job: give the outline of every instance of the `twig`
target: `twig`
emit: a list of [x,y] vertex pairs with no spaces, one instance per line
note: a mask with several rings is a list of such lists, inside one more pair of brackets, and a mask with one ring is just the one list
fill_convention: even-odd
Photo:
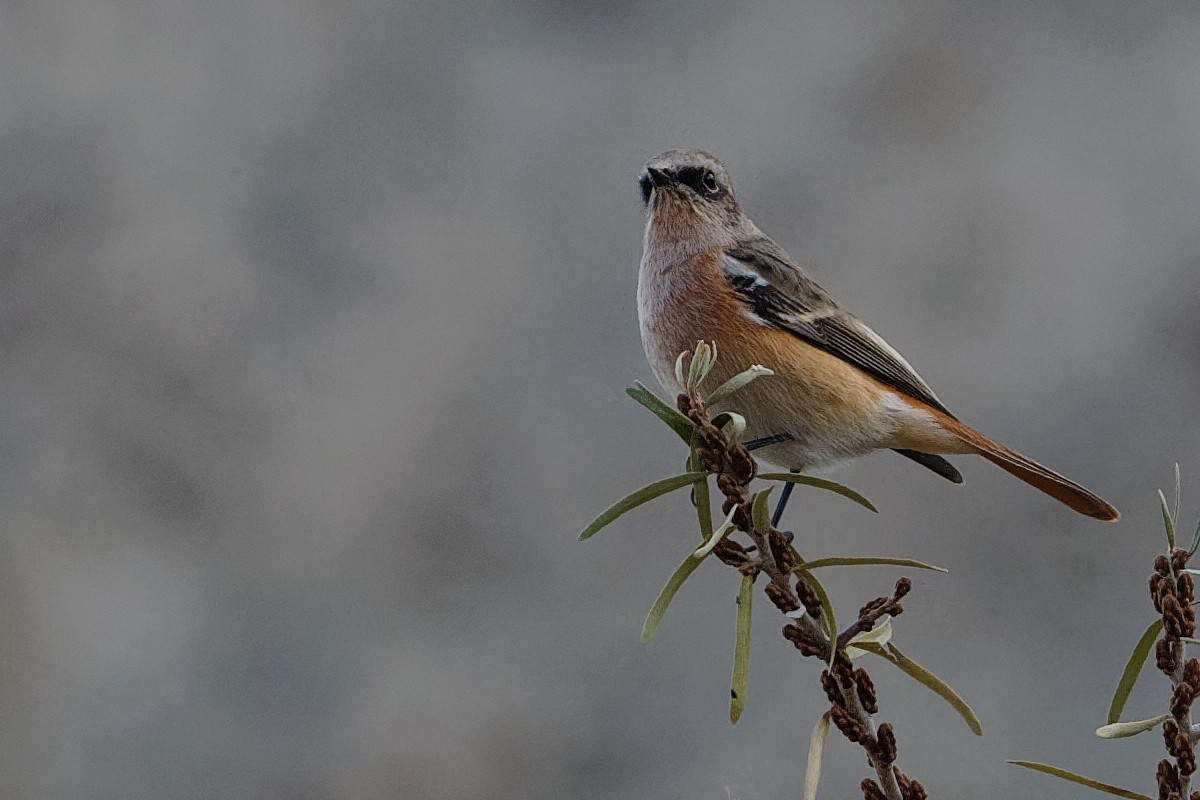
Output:
[[[855,668],[844,648],[856,634],[870,630],[884,614],[894,616],[903,612],[899,601],[912,587],[907,577],[897,582],[893,595],[869,601],[860,611],[856,622],[832,638],[820,625],[822,606],[815,590],[800,575],[792,582],[797,560],[784,535],[768,522],[765,527],[755,523],[749,486],[757,467],[746,447],[728,441],[723,432],[712,424],[703,401],[693,392],[678,395],[677,407],[694,425],[693,444],[699,467],[717,478],[717,485],[724,496],[723,513],[732,514],[733,525],[755,544],[752,551],[730,538],[722,539],[712,553],[744,575],[766,574],[765,594],[790,621],[781,632],[803,655],[822,659],[829,667],[821,673],[821,683],[831,703],[830,719],[847,739],[863,747],[878,780],[865,779],[860,786],[865,800],[925,800],[927,795],[919,782],[909,779],[895,765],[897,750],[891,723],[876,724],[877,704],[874,685],[864,668]],[[804,608],[798,619],[794,614]]]
[[1175,760],[1163,759],[1158,764],[1156,777],[1161,798],[1175,800],[1187,797],[1191,800],[1200,800],[1200,792],[1190,792],[1190,779],[1196,768],[1194,745],[1198,732],[1191,722],[1191,708],[1194,698],[1200,694],[1200,660],[1186,657],[1185,637],[1194,637],[1196,630],[1193,578],[1184,571],[1190,555],[1186,550],[1175,548],[1170,553],[1157,556],[1150,582],[1150,590],[1155,609],[1163,617],[1163,634],[1155,646],[1156,665],[1170,680],[1172,687],[1170,706],[1171,717],[1163,725],[1164,742],[1168,753]]

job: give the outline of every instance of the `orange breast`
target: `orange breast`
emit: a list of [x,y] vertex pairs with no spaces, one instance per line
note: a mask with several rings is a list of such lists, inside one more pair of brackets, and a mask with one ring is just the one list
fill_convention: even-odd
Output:
[[747,418],[747,440],[786,432],[794,441],[773,446],[760,453],[769,461],[796,468],[822,465],[885,447],[899,431],[900,423],[888,409],[887,397],[894,392],[856,368],[786,332],[760,325],[746,315],[745,306],[729,286],[718,268],[718,252],[710,252],[661,270],[644,263],[638,289],[643,342],[653,370],[660,381],[674,392],[673,364],[679,352],[693,349],[697,340],[717,342],[718,362],[708,381],[709,389],[756,363],[775,370],[776,376],[759,378],[724,404]]

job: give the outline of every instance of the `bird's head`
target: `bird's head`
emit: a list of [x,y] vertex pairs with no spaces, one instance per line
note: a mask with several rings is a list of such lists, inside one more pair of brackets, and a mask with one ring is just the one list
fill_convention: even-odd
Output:
[[669,150],[646,162],[639,177],[639,186],[651,227],[657,236],[674,240],[689,239],[706,245],[735,241],[751,223],[745,218],[737,201],[727,170],[721,162],[709,153],[699,150]]

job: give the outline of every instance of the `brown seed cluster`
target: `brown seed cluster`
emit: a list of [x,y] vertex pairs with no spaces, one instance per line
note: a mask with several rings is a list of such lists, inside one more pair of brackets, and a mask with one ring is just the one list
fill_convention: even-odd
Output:
[[821,674],[820,679],[822,687],[831,704],[838,706],[844,709],[846,704],[845,698],[839,689],[836,679],[830,674],[829,670],[824,670]]
[[[1195,636],[1194,582],[1190,574],[1184,573],[1189,557],[1187,551],[1176,548],[1170,554],[1157,556],[1149,582],[1150,594],[1155,608],[1163,617],[1163,636],[1156,642],[1155,655],[1157,667],[1172,680],[1174,686],[1169,707],[1172,718],[1163,724],[1164,746],[1175,762],[1165,759],[1158,763],[1157,777],[1160,800],[1182,800],[1187,790],[1191,775],[1196,771],[1196,760],[1189,729],[1191,705],[1200,693],[1200,660],[1193,658],[1181,663],[1184,650],[1182,638]],[[1190,798],[1200,798],[1200,792],[1192,792]]]
[[927,800],[927,795],[922,784],[915,780],[909,778],[900,771],[896,769],[896,777],[904,800]]
[[850,741],[870,749],[871,745],[871,735],[869,729],[860,721],[839,705],[833,705],[829,711],[831,720],[841,733]]
[[801,577],[797,577],[796,581],[795,590],[797,596],[807,612],[814,620],[820,618],[821,614],[821,606],[819,598],[815,591],[808,582]]
[[889,766],[895,762],[897,755],[897,749],[893,729],[891,723],[882,723],[877,730],[877,743],[875,754],[879,762]]
[[[918,781],[910,779],[897,769],[895,773],[897,781],[903,800],[927,800],[927,795],[923,787]],[[874,780],[866,779],[860,784],[865,800],[887,800],[887,796]]]
[[818,638],[812,627],[793,624],[784,625],[783,632],[784,638],[791,642],[805,657],[818,657],[823,658],[827,651],[826,644]]
[[[682,392],[677,398],[677,407],[693,424],[696,450],[702,469],[711,474],[717,475],[717,487],[726,497],[722,510],[727,515],[735,506],[744,505],[748,498],[748,485],[755,475],[755,463],[746,447],[730,443],[721,430],[711,423],[703,402]],[[746,529],[739,523],[739,529]]]
[[1175,766],[1167,759],[1163,759],[1158,763],[1157,772],[1157,781],[1159,789],[1159,800],[1181,800],[1183,789],[1182,781],[1179,773]]
[[[893,766],[898,753],[893,728],[886,722],[874,730],[870,716],[879,712],[875,687],[865,669],[855,668],[843,649],[851,637],[860,632],[871,630],[882,616],[902,614],[901,599],[912,589],[908,578],[899,579],[891,596],[875,598],[860,609],[857,621],[830,643],[814,622],[822,617],[821,601],[813,586],[800,575],[791,581],[796,566],[794,552],[787,538],[779,530],[759,531],[753,529],[749,485],[756,473],[756,463],[747,448],[730,440],[710,421],[706,407],[699,397],[679,394],[676,406],[694,425],[693,443],[700,468],[717,477],[716,484],[724,497],[722,508],[738,530],[749,535],[763,552],[755,553],[727,536],[714,547],[713,554],[745,575],[755,576],[764,571],[769,579],[763,590],[779,610],[787,615],[802,608],[808,617],[783,626],[782,634],[804,655],[829,660],[831,647],[836,647],[832,668],[821,672],[821,684],[830,702],[829,719],[848,740],[864,747],[882,782],[890,785],[889,770],[895,777],[903,800],[926,800],[924,789]],[[861,787],[867,800],[888,800],[888,795],[875,780],[864,780]]]
[[772,528],[768,535],[768,541],[776,563],[784,574],[791,574],[795,566],[793,551],[788,540],[782,532]]
[[795,595],[788,592],[774,583],[770,583],[765,586],[764,590],[768,597],[772,602],[782,613],[787,614],[796,610],[800,607],[800,603]]
[[888,800],[883,791],[874,780],[868,779],[864,779],[860,786],[864,796],[865,800]]
[[854,671],[854,675],[856,690],[861,704],[866,712],[873,715],[878,713],[877,697],[873,683],[864,669],[860,668]]
[[861,790],[862,790],[865,800],[888,800],[883,791],[874,780],[868,779],[864,779],[860,785]]
[[759,562],[741,544],[734,540],[726,537],[714,547],[713,554],[724,563],[733,567],[743,574],[754,576],[758,574],[759,568]]
[[839,645],[844,647],[856,634],[872,630],[877,622],[882,616],[887,615],[894,617],[904,613],[900,600],[910,592],[912,587],[911,580],[906,577],[902,577],[897,581],[892,597],[879,597],[869,602],[860,609],[858,619],[838,636]]

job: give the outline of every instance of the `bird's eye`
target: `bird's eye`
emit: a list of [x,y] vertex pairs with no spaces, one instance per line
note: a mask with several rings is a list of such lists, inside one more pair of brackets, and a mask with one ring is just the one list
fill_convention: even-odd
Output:
[[711,171],[705,173],[702,180],[702,183],[705,190],[710,193],[715,193],[718,191],[719,187],[715,174]]

